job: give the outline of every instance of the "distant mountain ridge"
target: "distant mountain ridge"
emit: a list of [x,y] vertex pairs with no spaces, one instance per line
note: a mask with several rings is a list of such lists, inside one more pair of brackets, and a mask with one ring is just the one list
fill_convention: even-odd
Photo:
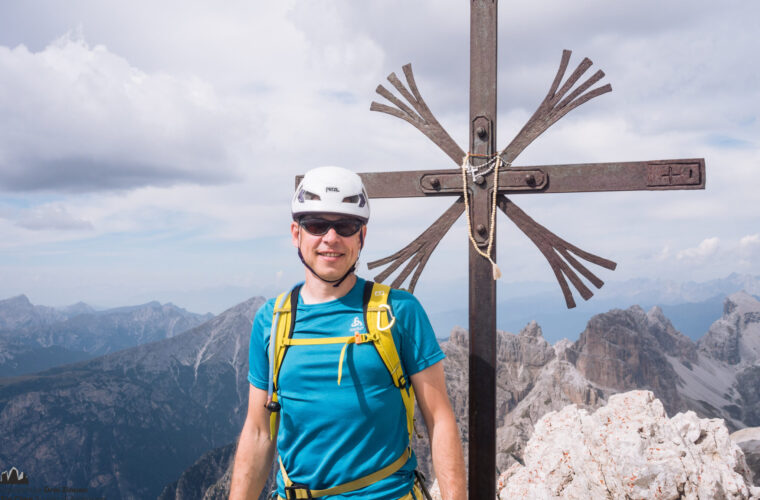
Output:
[[[705,334],[714,320],[721,314],[723,301],[731,294],[742,291],[760,298],[760,275],[754,275],[733,273],[725,277],[704,282],[679,282],[668,280],[643,278],[623,281],[609,281],[588,301],[579,300],[576,308],[567,310],[559,286],[554,283],[510,283],[500,287],[498,307],[497,329],[518,333],[524,325],[534,320],[541,325],[544,337],[553,343],[565,338],[575,341],[584,329],[590,316],[618,308],[626,308],[636,303],[646,310],[659,306],[679,331],[695,341]],[[446,300],[445,286],[428,299],[431,306],[428,310],[434,327],[439,334],[450,331],[453,325],[468,326],[467,307],[450,307],[451,300]],[[447,305],[444,309],[436,310],[437,303],[443,303]]]
[[53,484],[76,488],[88,488],[93,495],[109,498],[155,498],[205,451],[233,442],[240,431],[247,406],[248,384],[246,377],[248,345],[253,316],[264,300],[255,297],[230,309],[195,328],[174,337],[113,353],[94,359],[32,375],[0,380],[0,424],[5,436],[15,436],[0,447],[0,463],[13,464],[26,472],[40,484]]
[[[86,487],[110,498],[224,498],[228,487],[231,447],[240,432],[247,405],[247,357],[251,320],[264,299],[252,299],[181,335],[39,374],[0,381],[0,425],[8,435],[18,436],[0,450],[0,463],[11,463],[43,480],[65,480],[70,487]],[[645,312],[640,306],[614,310],[592,317],[577,342],[548,343],[536,321],[529,324],[516,335],[497,331],[497,466],[501,472],[521,457],[535,422],[544,414],[572,403],[593,410],[605,403],[610,395],[636,388],[652,390],[670,413],[693,408],[700,416],[723,418],[731,430],[760,424],[760,363],[756,360],[760,338],[760,303],[749,294],[739,293],[727,298],[721,318],[715,322],[704,342],[696,344],[676,330],[658,307]],[[463,436],[467,433],[468,332],[455,328],[443,346],[448,390]],[[421,468],[432,478],[426,437],[415,442]]]
[[25,295],[19,295],[4,300],[0,300],[0,332],[17,330],[24,328],[34,328],[64,320],[72,316],[67,311],[45,306],[34,306]]
[[96,311],[86,304],[80,303],[61,309],[32,305],[26,296],[20,296],[0,301],[0,377],[14,376],[36,372],[53,367],[94,357],[145,343],[172,337],[196,326],[211,318],[210,314],[202,315],[189,312],[170,303],[163,305],[154,301],[146,304]]

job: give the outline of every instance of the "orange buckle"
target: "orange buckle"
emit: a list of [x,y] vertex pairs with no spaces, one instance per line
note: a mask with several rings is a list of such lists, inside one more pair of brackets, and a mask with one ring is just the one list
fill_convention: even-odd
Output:
[[355,342],[356,344],[360,344],[363,342],[362,335],[361,333],[357,332],[354,333]]

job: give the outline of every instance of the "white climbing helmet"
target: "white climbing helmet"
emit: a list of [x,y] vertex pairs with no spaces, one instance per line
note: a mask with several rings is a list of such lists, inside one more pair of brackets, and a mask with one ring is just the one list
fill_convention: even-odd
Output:
[[325,166],[312,169],[307,172],[297,188],[291,203],[291,211],[293,219],[297,220],[302,215],[313,213],[324,213],[353,216],[367,223],[370,215],[368,197],[361,179],[357,174],[344,168],[332,166]]

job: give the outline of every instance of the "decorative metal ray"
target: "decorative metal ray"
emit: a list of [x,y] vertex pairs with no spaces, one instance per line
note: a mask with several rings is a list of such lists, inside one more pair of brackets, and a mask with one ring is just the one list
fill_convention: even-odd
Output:
[[404,262],[409,261],[401,272],[392,283],[393,288],[402,288],[404,282],[411,272],[415,271],[407,288],[409,291],[413,292],[420,275],[430,256],[440,241],[464,210],[463,198],[460,198],[442,214],[433,224],[411,243],[396,253],[388,257],[368,263],[368,268],[372,269],[386,264],[390,264],[385,270],[374,277],[376,281],[383,282]]
[[[602,281],[573,257],[570,252],[581,258],[611,270],[615,269],[616,263],[584,251],[560,238],[530,217],[509,199],[499,196],[499,207],[538,248],[546,258],[553,271],[565,298],[568,309],[576,306],[565,276],[586,301],[594,294],[580,279],[572,268],[579,272],[598,288],[604,285]],[[587,91],[590,87],[603,78],[604,72],[599,70],[574,90],[569,92],[593,63],[585,57],[560,89],[572,52],[565,49],[556,75],[548,93],[532,116],[500,155],[507,164],[511,164],[530,143],[568,112],[595,97],[612,90],[609,84]],[[421,95],[415,81],[411,64],[402,66],[408,89],[393,72],[387,79],[410,105],[406,104],[380,84],[375,91],[395,106],[371,102],[370,110],[390,114],[411,124],[441,148],[458,166],[466,155],[437,120]],[[401,288],[408,277],[414,271],[407,289],[413,292],[420,275],[434,249],[453,224],[465,210],[461,197],[437,220],[417,238],[401,250],[390,256],[368,263],[368,268],[372,269],[388,264],[387,268],[375,276],[374,280],[382,282],[387,279],[405,262],[409,261],[392,283],[394,287]],[[502,167],[501,172],[507,172],[511,167]]]

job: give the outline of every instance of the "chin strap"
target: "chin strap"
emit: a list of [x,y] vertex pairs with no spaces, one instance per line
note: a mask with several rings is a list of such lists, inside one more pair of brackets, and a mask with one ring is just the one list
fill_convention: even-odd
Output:
[[330,280],[326,279],[321,276],[313,269],[307,264],[303,257],[300,247],[298,250],[298,255],[301,261],[306,268],[315,276],[324,282],[333,284],[333,287],[338,287],[349,275],[355,271],[356,267],[356,263],[354,263],[342,277],[338,279],[334,280]]
[[[302,254],[300,247],[300,226],[299,229],[299,238],[298,255],[301,261],[306,268],[315,276],[324,282],[333,284],[332,286],[336,288],[340,286],[342,282],[356,270],[356,266],[359,260],[358,257],[356,261],[347,271],[341,278],[334,280],[328,280],[324,278],[314,271],[306,262]],[[360,244],[360,253],[364,243],[363,233],[360,228],[359,234]]]

